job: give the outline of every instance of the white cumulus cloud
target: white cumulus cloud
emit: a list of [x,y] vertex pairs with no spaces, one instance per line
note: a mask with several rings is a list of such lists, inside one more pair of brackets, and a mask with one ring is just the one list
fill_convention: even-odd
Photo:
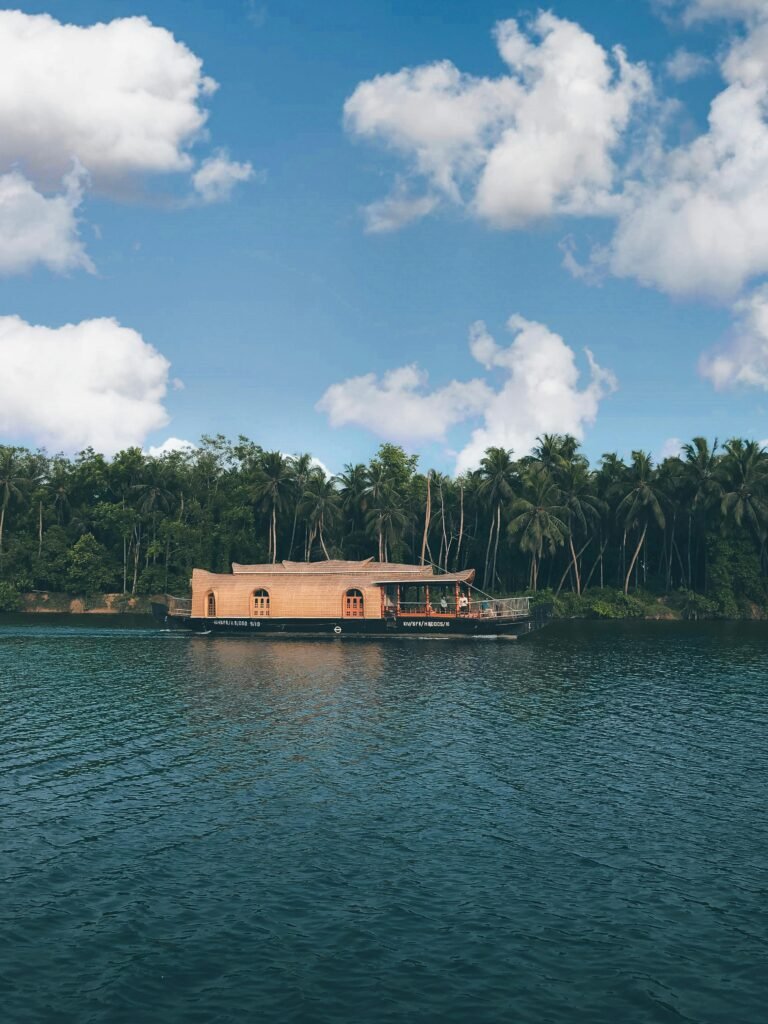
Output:
[[0,16],[0,165],[18,161],[28,176],[44,187],[53,187],[67,171],[73,156],[77,156],[96,184],[105,188],[129,174],[191,170],[193,162],[186,148],[199,137],[208,116],[198,101],[216,88],[216,83],[202,73],[202,61],[166,29],[153,25],[146,17],[129,17],[83,27],[59,22],[48,14],[29,15],[18,11],[1,11]]
[[726,86],[711,103],[708,130],[689,143],[648,160],[646,177],[627,183],[619,223],[611,246],[610,267],[617,276],[632,277],[669,293],[679,295],[701,293],[726,298],[737,293],[749,279],[768,271],[768,50],[768,21],[754,27],[746,36],[733,44],[720,63]]
[[513,228],[555,213],[596,213],[611,208],[615,169],[612,153],[619,145],[634,106],[650,93],[650,78],[643,66],[630,64],[619,46],[609,55],[591,35],[574,23],[540,12],[527,35],[515,20],[500,21],[495,28],[496,43],[510,73],[492,79],[464,74],[448,60],[382,75],[360,84],[344,104],[346,127],[355,136],[383,142],[409,159],[411,173],[426,179],[431,192],[464,204],[493,226]]
[[[39,235],[50,235],[52,256],[36,258],[56,270],[88,265],[76,229],[74,192],[60,194],[61,182],[70,172],[74,161],[87,172],[87,180],[98,193],[119,199],[151,175],[194,174],[193,183],[205,200],[226,198],[235,182],[249,179],[251,166],[230,161],[217,153],[196,170],[192,147],[206,138],[207,111],[202,103],[218,86],[203,70],[201,60],[168,30],[153,24],[145,17],[126,17],[84,26],[65,24],[46,14],[31,14],[3,9],[0,13],[0,175],[13,176],[5,182],[3,219],[0,223],[0,247],[7,251],[0,268],[6,274],[26,269],[41,246]],[[15,261],[9,254],[15,250],[20,254]]]
[[71,452],[90,445],[108,455],[130,445],[141,445],[148,433],[164,426],[169,420],[162,402],[167,390],[169,362],[135,331],[107,318],[87,320],[57,328],[29,324],[17,316],[0,316],[0,434],[9,439],[28,441]]
[[81,178],[77,170],[69,173],[63,183],[63,192],[46,197],[19,171],[0,174],[0,274],[23,272],[40,262],[56,272],[64,272],[80,268],[93,271],[93,266],[78,235],[78,209],[82,200]]
[[499,346],[479,321],[470,331],[470,346],[473,356],[488,370],[499,368],[506,372],[506,378],[483,411],[484,424],[473,431],[470,440],[460,453],[457,462],[457,471],[476,467],[488,446],[509,447],[520,453],[528,452],[541,433],[569,433],[582,439],[586,428],[595,421],[601,400],[618,386],[612,372],[599,366],[589,349],[585,349],[589,372],[588,383],[580,388],[580,374],[574,352],[561,337],[543,324],[513,314],[507,324],[515,339],[506,347]]
[[169,437],[159,445],[148,447],[147,454],[153,458],[160,458],[165,455],[178,452],[185,453],[190,453],[196,450],[196,446],[190,441],[173,437]]
[[386,438],[407,443],[443,440],[448,429],[464,421],[482,419],[482,425],[475,428],[457,458],[457,472],[477,466],[486,448],[495,445],[510,447],[520,453],[527,452],[542,432],[571,433],[580,438],[596,417],[601,399],[617,387],[614,375],[597,364],[588,348],[586,354],[590,379],[580,387],[580,373],[573,350],[561,338],[544,325],[515,315],[506,324],[515,337],[507,347],[498,345],[481,321],[470,328],[469,346],[474,359],[486,370],[486,380],[454,381],[442,388],[429,390],[427,373],[413,365],[390,371],[379,380],[373,373],[330,386],[316,407],[327,414],[332,426],[358,425]]
[[736,320],[729,345],[719,351],[705,355],[701,360],[700,369],[703,375],[711,380],[717,390],[740,385],[758,386],[768,390],[768,285],[764,285],[736,303],[734,309]]
[[427,441],[442,440],[450,427],[472,415],[478,414],[490,398],[490,391],[483,381],[453,382],[442,388],[429,392],[428,387],[428,374],[415,365],[409,365],[386,372],[380,380],[373,373],[349,379],[329,387],[317,405],[318,410],[327,413],[331,425],[335,427],[353,424],[364,426],[373,432],[396,441]]

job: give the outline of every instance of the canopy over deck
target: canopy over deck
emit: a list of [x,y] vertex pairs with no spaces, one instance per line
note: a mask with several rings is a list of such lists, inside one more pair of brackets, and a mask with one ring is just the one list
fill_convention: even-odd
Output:
[[432,586],[439,585],[454,585],[458,583],[471,584],[475,577],[475,569],[468,569],[457,573],[436,575],[432,574],[418,577],[401,574],[395,574],[384,579],[375,579],[371,582],[377,585],[397,584],[404,585],[412,584]]

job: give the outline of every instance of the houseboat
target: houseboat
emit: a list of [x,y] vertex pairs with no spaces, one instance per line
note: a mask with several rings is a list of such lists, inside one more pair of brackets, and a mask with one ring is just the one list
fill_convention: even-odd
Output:
[[231,574],[218,574],[199,569],[192,570],[192,599],[167,598],[154,606],[155,613],[169,627],[205,633],[227,633],[274,637],[283,634],[338,637],[372,635],[491,636],[521,637],[544,625],[550,616],[545,608],[532,609],[528,598],[492,599],[473,588],[474,570],[439,574],[430,566],[376,562],[371,558],[361,561],[329,560],[309,563],[288,561],[253,565],[233,564]]

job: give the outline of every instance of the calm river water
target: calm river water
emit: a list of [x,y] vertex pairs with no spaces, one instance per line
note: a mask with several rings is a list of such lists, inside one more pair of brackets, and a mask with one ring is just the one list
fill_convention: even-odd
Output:
[[768,999],[768,755],[768,630],[761,625],[571,624],[553,626],[527,641],[259,641],[177,635],[148,630],[16,625],[0,625],[0,800],[0,1013],[7,1024],[223,1024],[227,1022],[408,1022],[621,1024],[693,1021],[750,1024],[764,1021]]

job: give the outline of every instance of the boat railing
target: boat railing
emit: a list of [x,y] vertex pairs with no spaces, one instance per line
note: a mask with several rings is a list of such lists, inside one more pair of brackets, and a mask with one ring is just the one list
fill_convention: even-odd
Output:
[[192,610],[192,599],[189,597],[178,597],[170,595],[166,595],[167,609],[168,614],[176,616],[191,616]]
[[435,616],[456,615],[456,608],[452,605],[442,608],[439,603],[427,605],[424,601],[418,602],[405,602],[401,601],[398,606],[398,614],[402,616],[415,616],[426,617]]
[[397,613],[401,616],[418,616],[422,617],[445,616],[453,616],[480,618],[527,618],[531,616],[530,597],[498,598],[473,598],[466,607],[459,606],[458,611],[453,601],[443,608],[437,603],[428,605],[424,602],[400,602]]
[[472,601],[470,614],[476,617],[487,618],[501,617],[508,618],[528,618],[530,614],[530,597],[515,597],[498,599],[486,598]]

